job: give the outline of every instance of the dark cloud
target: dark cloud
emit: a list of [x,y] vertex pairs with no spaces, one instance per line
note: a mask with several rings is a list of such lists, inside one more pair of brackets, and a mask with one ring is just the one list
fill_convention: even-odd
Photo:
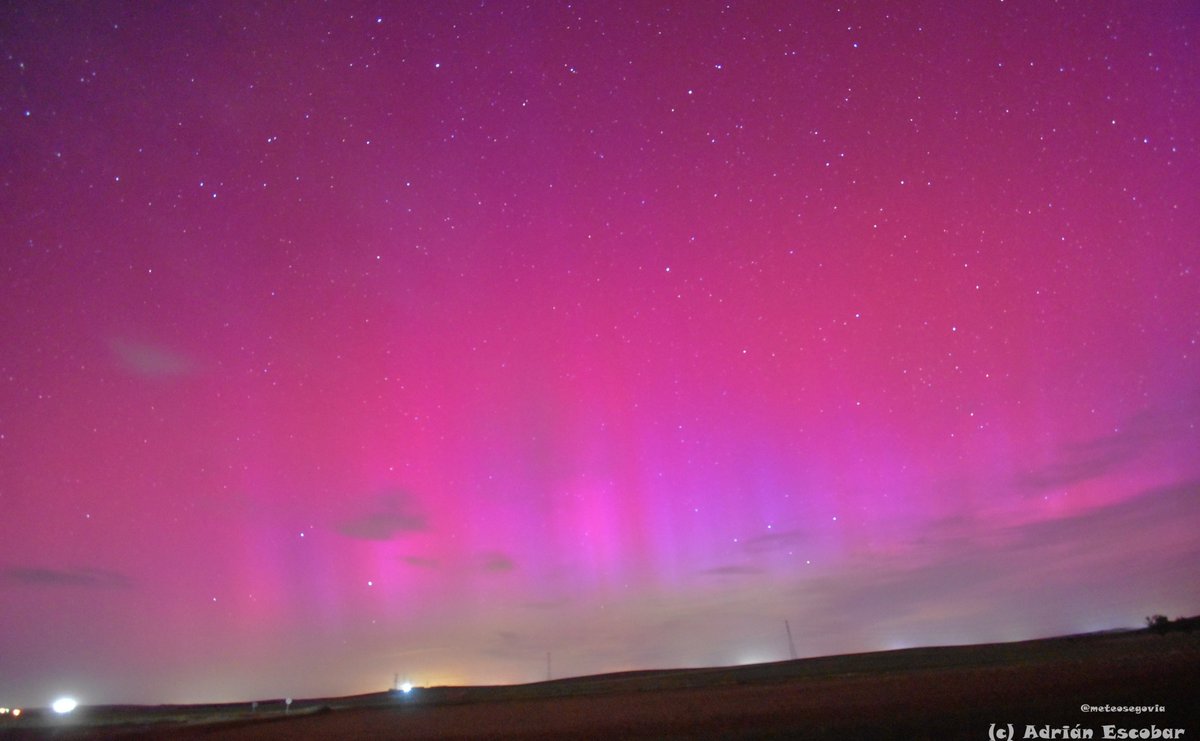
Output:
[[132,584],[126,576],[117,572],[89,568],[67,569],[55,569],[36,567],[9,567],[0,572],[6,581],[24,585],[46,587],[126,588]]
[[187,375],[194,370],[194,363],[182,355],[157,345],[121,339],[112,339],[109,345],[119,365],[126,370],[140,376],[152,378],[167,378]]
[[726,565],[703,570],[701,573],[706,574],[724,576],[741,576],[756,575],[765,573],[765,569],[751,565]]
[[403,556],[400,560],[409,565],[420,568],[433,569],[438,568],[439,564],[437,560],[419,556]]
[[1074,516],[1039,521],[1009,528],[1008,532],[1013,548],[1020,549],[1062,541],[1115,539],[1123,532],[1141,531],[1162,523],[1196,521],[1200,514],[1200,478],[1147,489],[1139,494],[1106,506],[1091,509]]
[[1176,440],[1190,430],[1200,412],[1195,399],[1184,396],[1176,407],[1144,410],[1132,416],[1110,433],[1064,445],[1051,463],[1019,473],[1016,482],[1020,487],[1037,491],[1064,487],[1099,477],[1143,456],[1166,441]]
[[[1200,541],[1195,540],[1188,525],[1200,519],[1200,478],[1147,489],[1127,499],[1065,516],[991,528],[955,517],[932,522],[907,549],[881,553],[862,553],[848,558],[838,576],[799,580],[789,591],[798,604],[806,605],[804,626],[815,635],[845,634],[844,616],[854,616],[866,635],[906,631],[926,643],[944,640],[921,624],[958,628],[958,637],[1001,635],[1019,618],[1050,626],[1076,611],[1094,612],[1100,620],[1120,606],[1114,597],[1127,584],[1138,583],[1143,593],[1157,598],[1176,591],[1200,558]],[[1111,547],[1117,542],[1145,544],[1132,550]],[[1063,623],[1053,630],[1070,629],[1076,623]],[[1181,600],[1194,598],[1195,590],[1181,594]],[[1155,602],[1147,601],[1145,611],[1155,610]]]
[[374,504],[364,513],[339,524],[337,529],[341,534],[354,539],[380,541],[390,540],[400,535],[427,531],[427,523],[424,515],[419,512],[417,504],[411,495],[401,490],[393,490],[379,496]]
[[516,568],[516,564],[511,558],[504,554],[499,552],[490,552],[480,555],[480,566],[483,571],[493,573],[503,573],[512,571]]
[[1119,428],[1116,432],[1063,446],[1053,461],[1043,466],[1018,474],[1017,483],[1021,487],[1038,491],[1065,487],[1102,476],[1139,457],[1163,437],[1159,431],[1143,426],[1139,428]]
[[1062,488],[1098,477],[1111,471],[1134,456],[1132,450],[1113,445],[1108,452],[1100,449],[1092,450],[1085,447],[1074,450],[1064,451],[1060,459],[1039,468],[1024,472],[1017,477],[1017,484],[1022,488],[1038,490]]
[[521,603],[521,606],[529,609],[540,610],[552,610],[565,607],[571,603],[566,599],[556,599],[558,600],[530,601]]
[[804,543],[809,539],[809,535],[799,530],[789,530],[752,537],[742,541],[743,548],[752,553],[757,553],[775,550]]

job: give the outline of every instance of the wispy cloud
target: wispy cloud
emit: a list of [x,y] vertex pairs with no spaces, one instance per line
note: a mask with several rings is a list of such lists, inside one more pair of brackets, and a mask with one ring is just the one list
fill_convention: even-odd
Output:
[[756,536],[742,541],[743,547],[751,553],[765,552],[802,544],[808,541],[811,536],[799,530],[789,530]]
[[508,555],[498,552],[489,552],[480,555],[479,559],[480,563],[480,567],[483,571],[491,573],[501,573],[513,571],[516,567],[515,562]]
[[553,600],[529,601],[521,603],[522,607],[535,610],[553,610],[566,607],[570,605],[570,601],[566,599],[551,599]]
[[1192,427],[1200,408],[1195,399],[1184,396],[1177,407],[1146,409],[1132,416],[1108,433],[1068,444],[1062,447],[1052,461],[1019,474],[1015,483],[1024,488],[1038,490],[1060,488],[1099,477],[1117,469],[1126,463],[1140,458],[1165,442],[1176,439]]
[[425,516],[419,511],[417,503],[412,495],[402,490],[391,490],[378,496],[373,504],[362,513],[340,523],[337,528],[338,532],[347,537],[364,540],[385,541],[405,534],[427,531],[427,522]]
[[1109,595],[1117,584],[1140,584],[1136,592],[1151,612],[1165,596],[1185,601],[1195,600],[1196,589],[1173,595],[1162,585],[1184,583],[1200,555],[1200,545],[1189,526],[1200,518],[1200,480],[1189,480],[1144,490],[1124,500],[1056,518],[989,528],[952,519],[932,523],[914,549],[898,554],[862,553],[848,558],[838,573],[795,582],[790,593],[806,606],[805,623],[817,634],[835,634],[845,629],[840,616],[857,616],[866,633],[882,634],[900,626],[924,643],[944,639],[929,633],[928,624],[957,629],[959,638],[1004,636],[1009,626],[1039,625],[1048,632],[1072,629],[1082,613],[1093,612],[1104,622],[1107,614],[1121,612],[1119,600]]
[[92,568],[58,569],[39,567],[9,567],[0,572],[6,581],[29,586],[44,587],[124,588],[131,585],[131,581],[124,575],[117,572]]
[[748,576],[761,574],[766,572],[763,568],[752,565],[725,565],[703,570],[701,573],[710,575],[727,576]]
[[1143,532],[1161,524],[1194,521],[1200,513],[1200,478],[1151,488],[1120,501],[1063,518],[1047,519],[1008,528],[1007,533],[1013,541],[1012,548],[1019,550],[1055,542],[1071,540],[1101,542],[1115,538],[1123,532]]
[[419,556],[404,556],[400,558],[402,562],[415,567],[427,569],[435,569],[439,567],[439,562],[435,559]]
[[186,356],[158,345],[122,339],[112,339],[109,343],[110,348],[120,366],[133,374],[149,378],[167,378],[187,375],[194,370],[194,363]]

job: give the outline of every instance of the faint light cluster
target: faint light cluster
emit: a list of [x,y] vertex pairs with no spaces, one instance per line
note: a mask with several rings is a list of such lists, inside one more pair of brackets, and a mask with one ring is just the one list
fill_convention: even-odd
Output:
[[0,707],[0,715],[10,715],[14,717],[19,717],[22,712],[21,708],[16,708]]

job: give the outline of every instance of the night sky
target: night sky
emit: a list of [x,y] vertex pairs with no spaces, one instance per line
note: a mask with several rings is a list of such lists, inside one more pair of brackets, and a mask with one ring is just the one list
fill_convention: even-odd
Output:
[[417,684],[526,682],[561,676],[630,669],[732,664],[789,658],[785,619],[801,656],[938,644],[1007,640],[1142,624],[1146,615],[1200,613],[1200,13],[1195,2],[536,2],[4,4],[0,33],[0,705],[42,705],[64,692],[87,702],[193,702],[382,691],[396,674]]

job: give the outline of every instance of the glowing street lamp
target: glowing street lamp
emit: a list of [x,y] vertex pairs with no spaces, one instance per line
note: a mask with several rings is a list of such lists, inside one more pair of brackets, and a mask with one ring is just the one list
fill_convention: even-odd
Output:
[[63,697],[55,700],[51,705],[51,709],[58,714],[66,714],[71,712],[79,705],[75,699],[68,697]]

